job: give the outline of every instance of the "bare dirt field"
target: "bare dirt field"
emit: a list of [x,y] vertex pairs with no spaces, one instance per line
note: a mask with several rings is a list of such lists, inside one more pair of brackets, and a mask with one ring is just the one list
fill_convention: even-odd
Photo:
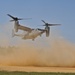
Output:
[[75,73],[75,68],[71,68],[63,67],[40,67],[28,66],[23,67],[19,66],[0,66],[0,71],[18,71],[31,72],[58,72],[71,73]]

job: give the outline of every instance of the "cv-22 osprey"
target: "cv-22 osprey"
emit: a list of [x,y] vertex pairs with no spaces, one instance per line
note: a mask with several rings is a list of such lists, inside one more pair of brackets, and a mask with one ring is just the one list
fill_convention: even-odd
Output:
[[[17,17],[14,17],[9,14],[6,14],[13,19],[12,20],[10,20],[11,22],[14,21],[14,30],[12,31],[13,36],[19,36],[22,37],[22,39],[26,40],[25,39],[31,39],[34,40],[36,37],[41,36],[43,33],[46,33],[46,37],[49,37],[49,34],[50,34],[50,26],[56,26],[61,24],[50,24],[45,22],[44,20],[41,20],[44,24],[43,26],[45,26],[45,28],[44,29],[36,28],[34,30],[33,28],[30,28],[26,26],[23,26],[19,24],[19,20],[23,20],[23,18],[17,18]],[[14,32],[18,32],[18,30],[22,30],[26,32],[22,34],[18,34]],[[30,19],[30,18],[26,18],[26,19]],[[16,30],[14,31],[14,30]]]

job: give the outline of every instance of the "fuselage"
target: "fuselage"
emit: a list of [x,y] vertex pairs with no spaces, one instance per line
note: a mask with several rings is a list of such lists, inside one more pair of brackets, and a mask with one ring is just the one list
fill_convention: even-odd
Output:
[[41,31],[40,31],[37,29],[33,29],[31,32],[24,35],[23,39],[33,39],[33,41],[36,37],[41,35],[42,34]]
[[[30,39],[34,40],[37,36],[42,36],[40,35],[44,32],[37,29],[32,29],[31,32],[27,32],[21,35],[22,34],[18,35],[20,34],[15,34],[15,36],[19,36],[23,38],[21,39]],[[19,27],[18,29],[19,25],[20,26],[18,21],[15,21],[15,27],[14,25],[15,32],[18,32]]]

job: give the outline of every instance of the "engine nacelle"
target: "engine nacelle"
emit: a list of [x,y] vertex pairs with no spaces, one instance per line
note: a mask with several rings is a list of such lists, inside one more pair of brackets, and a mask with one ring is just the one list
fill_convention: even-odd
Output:
[[15,27],[14,25],[15,32],[18,32],[18,28],[19,24],[18,21],[15,21]]
[[18,26],[16,25],[14,26],[15,32],[18,32]]
[[45,27],[46,31],[46,37],[49,37],[50,31],[50,27]]

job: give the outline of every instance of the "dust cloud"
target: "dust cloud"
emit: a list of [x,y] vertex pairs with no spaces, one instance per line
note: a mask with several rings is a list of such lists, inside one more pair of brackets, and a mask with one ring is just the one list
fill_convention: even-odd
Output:
[[[59,66],[68,67],[74,67],[75,65],[75,45],[74,45],[71,43],[63,39],[56,39],[58,38],[54,39],[52,40],[54,41],[50,40],[52,41],[48,40],[50,39],[46,40],[46,44],[47,43],[49,44],[46,46],[43,45],[41,46],[39,41],[38,44],[36,42],[35,45],[32,43],[25,43],[25,40],[22,44],[21,41],[17,46],[17,47],[12,46],[11,48],[11,46],[6,48],[2,47],[0,47],[0,65],[11,66],[49,66],[47,67],[52,66],[57,66],[61,67]],[[45,43],[44,41],[42,44]]]
[[23,40],[22,42],[22,39],[18,39],[16,45],[17,46],[13,46],[11,45],[10,47],[10,39],[6,36],[1,33],[0,34],[2,34],[2,36],[3,38],[0,37],[0,42],[1,40],[0,44],[1,48],[0,46],[0,65],[3,66],[33,66],[48,67],[52,66],[56,67],[54,66],[63,67],[75,67],[75,44],[73,44],[65,39],[63,38],[59,38],[59,36],[55,38],[52,37],[48,38],[42,37],[42,39],[38,39],[34,41],[29,41],[31,40],[27,41],[25,39],[25,41]]

